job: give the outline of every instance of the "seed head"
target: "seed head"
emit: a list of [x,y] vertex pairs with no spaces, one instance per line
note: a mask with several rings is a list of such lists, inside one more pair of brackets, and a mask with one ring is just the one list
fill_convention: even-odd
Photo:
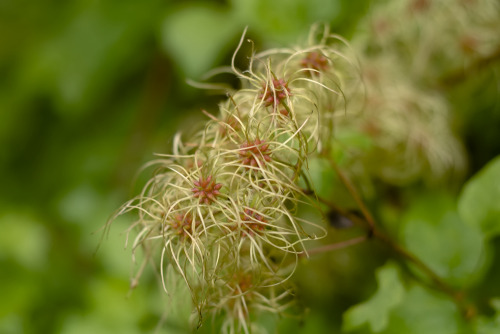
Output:
[[279,113],[284,116],[287,117],[289,116],[289,112],[284,108],[283,108],[279,110]]
[[226,136],[226,135],[231,132],[229,130],[231,129],[235,131],[238,131],[241,127],[236,117],[234,116],[228,116],[223,124],[220,125],[220,132],[222,136]]
[[221,194],[219,191],[223,185],[221,184],[217,184],[210,174],[205,180],[203,177],[200,177],[198,181],[194,181],[193,183],[196,187],[192,188],[193,196],[199,198],[199,203],[203,203],[208,205],[215,201],[217,196]]
[[243,272],[239,271],[241,272],[234,273],[231,282],[231,286],[232,284],[234,289],[233,293],[234,295],[238,295],[245,294],[246,298],[250,297],[251,292],[249,292],[253,287],[254,289],[254,284],[252,274],[247,272]]
[[179,235],[181,238],[185,238],[187,235],[192,233],[192,223],[193,221],[192,216],[189,212],[187,213],[181,213],[175,214],[173,220],[170,224],[171,228],[173,229],[175,234]]
[[317,70],[315,71],[324,71],[328,69],[329,67],[328,59],[325,56],[318,52],[311,52],[307,54],[307,55],[301,62],[301,66],[305,68]]
[[243,227],[246,231],[248,234],[252,235],[256,232],[260,232],[264,230],[265,226],[264,224],[268,222],[267,221],[264,217],[253,210],[246,208],[240,215],[240,217],[243,223]]
[[468,55],[473,55],[477,52],[478,46],[478,41],[474,36],[470,35],[464,35],[459,41],[462,52]]
[[239,155],[243,159],[242,162],[244,164],[253,167],[258,167],[258,159],[264,166],[266,162],[270,162],[271,160],[269,144],[266,144],[266,142],[257,138],[253,142],[251,141],[244,142],[240,147]]
[[280,79],[273,79],[268,86],[265,82],[264,84],[259,98],[263,100],[266,107],[271,106],[276,106],[278,105],[289,96],[291,95],[290,90],[288,87],[288,83],[282,78]]

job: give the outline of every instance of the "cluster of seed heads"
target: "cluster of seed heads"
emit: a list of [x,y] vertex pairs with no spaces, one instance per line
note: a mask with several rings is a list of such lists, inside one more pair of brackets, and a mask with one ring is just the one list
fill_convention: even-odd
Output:
[[139,219],[132,225],[140,230],[133,243],[133,249],[140,247],[158,250],[161,261],[159,266],[162,273],[167,264],[171,264],[188,285],[200,315],[209,310],[227,312],[230,327],[237,323],[243,331],[248,331],[247,320],[251,309],[265,309],[280,312],[289,305],[289,289],[285,282],[295,269],[299,255],[305,251],[304,242],[322,237],[325,232],[321,222],[310,222],[299,217],[296,212],[300,206],[312,204],[305,199],[299,183],[308,183],[308,158],[322,147],[322,141],[329,136],[335,115],[345,113],[344,87],[353,83],[354,75],[333,68],[350,68],[339,64],[345,62],[341,49],[345,47],[344,41],[329,34],[326,29],[322,32],[313,31],[308,47],[273,51],[251,56],[248,70],[240,71],[233,64],[232,71],[241,81],[241,89],[228,92],[229,98],[219,104],[219,115],[211,115],[205,112],[209,118],[203,129],[188,136],[176,135],[172,154],[161,155],[155,163],[159,168],[138,197],[125,204],[117,214],[138,210]]

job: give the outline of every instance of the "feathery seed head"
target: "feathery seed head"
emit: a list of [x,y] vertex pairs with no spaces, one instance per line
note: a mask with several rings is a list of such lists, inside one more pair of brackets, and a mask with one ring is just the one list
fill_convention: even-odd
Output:
[[206,178],[200,177],[198,181],[194,181],[193,183],[195,187],[191,189],[194,197],[199,198],[199,203],[203,203],[208,205],[215,201],[217,196],[220,195],[220,190],[223,185],[219,183],[216,183],[215,179],[212,178],[212,174]]
[[280,109],[279,112],[280,114],[286,117],[290,116],[289,115],[289,112],[284,108],[282,109]]
[[329,69],[329,65],[328,60],[324,55],[317,51],[313,51],[313,52],[308,53],[306,57],[301,60],[301,66],[307,69],[312,69],[318,71],[325,71]]
[[240,123],[239,123],[237,118],[233,115],[229,115],[224,122],[220,126],[220,131],[222,136],[224,136],[228,135],[230,131],[237,131],[241,129]]
[[283,78],[280,79],[274,78],[269,82],[263,83],[262,91],[259,96],[259,99],[263,100],[266,107],[271,106],[275,107],[279,105],[282,101],[286,99],[287,97],[292,95],[288,86],[288,82]]
[[239,154],[242,159],[242,163],[248,166],[255,167],[259,166],[259,160],[263,167],[266,162],[271,162],[271,153],[269,145],[263,140],[257,138],[253,141],[247,141],[243,143],[240,147]]
[[253,278],[251,274],[252,273],[236,273],[233,275],[234,281],[237,285],[237,289],[235,289],[235,293],[238,294],[245,293],[250,290],[253,286]]
[[246,207],[240,215],[240,218],[242,222],[242,227],[244,231],[250,235],[260,232],[264,231],[267,220],[261,215],[255,211]]
[[[170,226],[174,231],[174,233],[178,235],[183,239],[187,237],[188,235],[192,235],[193,231],[193,218],[191,213],[187,212],[188,213],[176,213],[173,218],[174,219],[170,222]],[[195,223],[195,229],[199,224],[200,223]]]

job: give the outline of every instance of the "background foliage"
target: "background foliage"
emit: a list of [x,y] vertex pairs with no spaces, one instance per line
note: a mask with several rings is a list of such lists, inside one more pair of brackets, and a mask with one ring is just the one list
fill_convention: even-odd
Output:
[[[153,0],[141,1],[0,1],[0,215],[0,292],[3,302],[0,308],[0,333],[151,333],[162,320],[166,320],[159,333],[187,332],[188,304],[169,305],[154,273],[147,273],[136,290],[129,292],[130,250],[123,250],[125,224],[118,223],[96,254],[102,227],[112,212],[142,186],[141,176],[131,185],[137,170],[157,152],[167,151],[174,131],[188,128],[201,117],[200,108],[214,109],[221,98],[185,85],[185,78],[199,79],[207,70],[227,63],[244,27],[249,25],[249,37],[255,41],[258,49],[294,43],[304,37],[312,23],[326,20],[335,32],[350,37],[359,19],[371,10],[368,0],[351,1],[249,0],[182,2]],[[411,279],[422,274],[410,265],[404,265],[382,244],[371,242],[314,257],[302,264],[295,278],[299,303],[307,310],[299,316],[278,321],[263,316],[257,321],[278,332],[317,333],[347,332],[420,333],[496,333],[500,327],[500,222],[500,159],[493,160],[500,152],[500,110],[498,64],[493,63],[485,70],[480,70],[445,91],[453,108],[453,121],[467,148],[470,163],[465,184],[457,183],[439,191],[420,184],[404,190],[391,202],[391,188],[372,203],[387,230],[408,249],[425,262],[451,286],[467,290],[467,298],[475,303],[479,315],[466,322],[458,306],[447,296]],[[328,242],[347,239],[354,231],[331,229]],[[333,172],[320,166],[314,178],[338,183]],[[210,323],[200,329],[210,333]]]

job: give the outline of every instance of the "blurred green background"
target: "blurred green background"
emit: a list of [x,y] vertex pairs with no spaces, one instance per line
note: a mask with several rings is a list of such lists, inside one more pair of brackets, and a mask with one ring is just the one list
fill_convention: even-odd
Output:
[[[0,0],[0,299],[0,333],[134,333],[153,332],[163,316],[165,299],[155,273],[147,272],[138,288],[129,294],[129,277],[132,269],[130,251],[124,248],[126,223],[116,222],[107,238],[96,253],[102,234],[101,228],[114,211],[141,188],[142,179],[134,180],[141,165],[152,158],[154,152],[169,151],[173,134],[180,129],[185,129],[202,117],[200,108],[215,111],[221,96],[213,96],[190,87],[184,82],[186,78],[197,80],[209,69],[228,63],[245,26],[249,26],[248,37],[256,41],[257,49],[294,43],[304,38],[311,24],[318,21],[329,22],[333,31],[349,36],[369,5],[367,0],[279,0],[175,1],[161,0],[53,1]],[[328,311],[307,322],[310,332],[328,332]],[[320,308],[332,306],[327,293],[315,289],[306,300]],[[322,265],[313,262],[310,267],[328,283],[332,272],[318,270]],[[337,278],[336,286],[349,285],[350,271]],[[353,304],[352,296],[346,291],[344,305]],[[375,261],[362,271],[374,269],[379,263]],[[372,279],[360,293],[375,285]],[[168,326],[158,332],[172,333]],[[348,261],[345,255],[335,261]]]

